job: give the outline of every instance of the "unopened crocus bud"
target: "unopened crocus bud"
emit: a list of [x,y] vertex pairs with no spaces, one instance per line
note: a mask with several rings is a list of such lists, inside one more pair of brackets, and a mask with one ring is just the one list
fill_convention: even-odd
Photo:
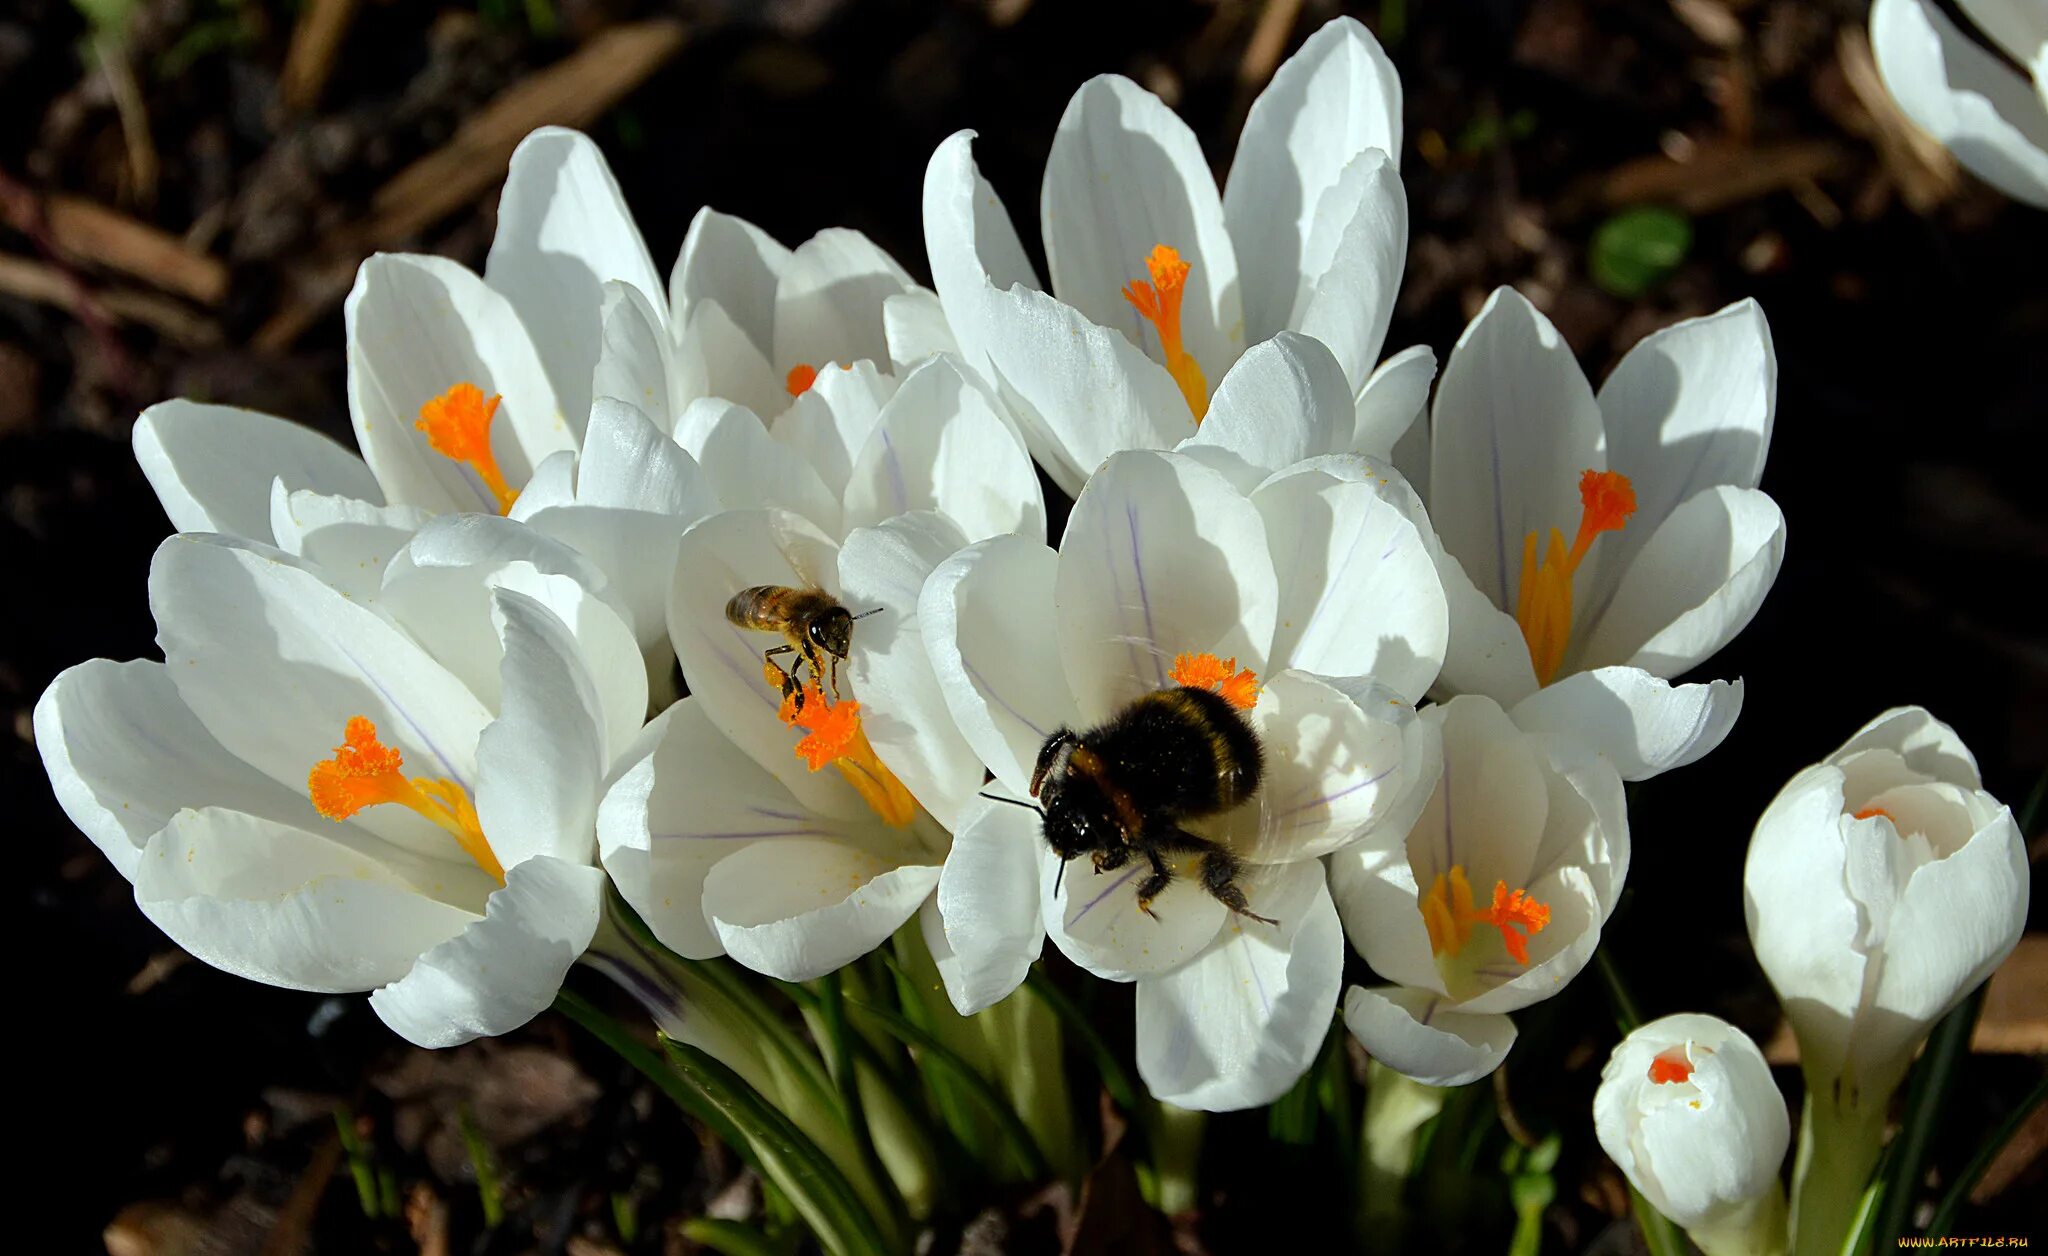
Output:
[[1789,1121],[1783,1099],[1756,1044],[1739,1030],[1712,1015],[1678,1014],[1641,1026],[1615,1047],[1594,1100],[1595,1131],[1604,1150],[1647,1201],[1679,1225],[1709,1254],[1783,1252],[1785,1245],[1785,1203],[1778,1175],[1789,1143]]

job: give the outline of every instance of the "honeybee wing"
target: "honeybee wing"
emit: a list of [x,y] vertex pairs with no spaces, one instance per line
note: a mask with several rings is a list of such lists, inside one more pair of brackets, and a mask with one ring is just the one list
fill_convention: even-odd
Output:
[[805,517],[783,510],[771,510],[769,514],[769,529],[774,543],[789,565],[801,586],[823,590],[835,599],[839,597],[839,582],[837,574],[837,547]]

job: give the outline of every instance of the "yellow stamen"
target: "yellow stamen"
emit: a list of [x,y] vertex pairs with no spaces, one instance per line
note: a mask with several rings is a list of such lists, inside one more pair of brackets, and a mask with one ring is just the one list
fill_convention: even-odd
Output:
[[464,789],[451,780],[421,777],[409,778],[402,775],[403,753],[380,742],[374,722],[360,714],[347,720],[343,744],[336,747],[332,758],[316,763],[309,772],[308,793],[319,815],[340,822],[369,806],[391,803],[408,808],[450,833],[464,852],[483,870],[503,885],[505,872],[484,836],[475,808]]
[[426,434],[434,451],[472,468],[494,496],[501,514],[509,513],[518,495],[506,481],[496,461],[490,442],[490,427],[502,398],[496,394],[486,399],[477,385],[464,381],[421,406],[416,427]]
[[1256,704],[1260,689],[1256,674],[1249,669],[1239,670],[1236,665],[1236,658],[1220,659],[1213,653],[1177,653],[1169,677],[1178,685],[1213,690],[1239,709],[1249,709]]
[[1140,315],[1155,326],[1159,336],[1166,368],[1179,387],[1197,423],[1204,419],[1209,399],[1205,377],[1195,358],[1183,348],[1181,309],[1187,275],[1192,267],[1172,247],[1160,242],[1145,259],[1150,281],[1133,280],[1124,285],[1123,294]]
[[1419,903],[1434,955],[1457,957],[1477,927],[1482,925],[1498,929],[1511,958],[1518,964],[1529,964],[1528,939],[1548,925],[1551,910],[1521,889],[1510,890],[1505,881],[1497,881],[1488,908],[1476,908],[1464,866],[1454,864],[1446,874],[1439,874]]
[[1561,531],[1553,527],[1539,562],[1539,532],[1531,531],[1525,538],[1516,618],[1524,636],[1539,684],[1549,685],[1561,665],[1569,643],[1572,621],[1572,579],[1598,534],[1621,529],[1637,507],[1632,485],[1624,474],[1587,469],[1581,476],[1582,517],[1576,538],[1567,552]]
[[804,731],[793,750],[814,773],[831,764],[885,823],[905,828],[915,819],[918,803],[892,771],[880,762],[861,725],[858,701],[830,703],[815,681],[802,685],[800,710],[795,692],[785,696],[778,714],[784,724]]

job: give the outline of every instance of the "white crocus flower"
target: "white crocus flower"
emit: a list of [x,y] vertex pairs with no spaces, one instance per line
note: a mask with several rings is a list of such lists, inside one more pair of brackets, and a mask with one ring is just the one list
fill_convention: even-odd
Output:
[[[1229,813],[1182,822],[1195,839],[1163,853],[1176,877],[1147,909],[1139,890],[1155,871],[1141,852],[1121,870],[1099,874],[1086,855],[1061,866],[1031,809],[987,800],[962,815],[935,899],[941,930],[932,940],[956,1002],[971,1007],[1019,982],[1047,932],[1073,961],[1107,979],[1136,982],[1138,1068],[1155,1095],[1182,1108],[1235,1109],[1270,1102],[1301,1076],[1325,1035],[1338,993],[1344,945],[1319,858],[1383,824],[1406,828],[1437,770],[1435,739],[1411,707],[1433,680],[1449,629],[1429,554],[1417,527],[1360,460],[1320,459],[1278,472],[1249,493],[1184,454],[1131,451],[1115,455],[1086,484],[1057,552],[1027,537],[992,537],[946,560],[925,584],[919,608],[927,646],[956,723],[1012,800],[1027,799],[1042,748],[1062,728],[1085,735],[1144,695],[1183,683],[1222,691],[1263,743],[1263,768],[1254,796]],[[1206,842],[1241,858],[1249,911],[1278,923],[1233,914],[1198,884]]]
[[1606,1065],[1592,1106],[1596,1133],[1603,1149],[1652,1207],[1684,1228],[1709,1256],[1775,1256],[1785,1250],[1785,1199],[1779,1176],[1791,1134],[1784,1100],[1757,1045],[1738,1029],[1713,1016],[1679,1013],[1639,1027],[1617,1045]]
[[1630,850],[1623,785],[1611,765],[1569,737],[1524,732],[1489,698],[1467,695],[1423,709],[1420,719],[1441,732],[1443,771],[1406,841],[1364,843],[1331,857],[1331,887],[1352,944],[1390,987],[1351,989],[1344,1014],[1353,1034],[1377,1058],[1405,1075],[1436,1086],[1460,1085],[1492,1072],[1505,1058],[1516,1036],[1509,1013],[1553,996],[1590,961],[1625,880]]
[[1750,621],[1774,581],[1782,559],[1786,526],[1777,505],[1756,486],[1765,462],[1774,414],[1777,363],[1762,310],[1747,301],[1652,334],[1630,351],[1595,394],[1554,325],[1517,293],[1504,287],[1494,293],[1451,352],[1434,402],[1425,452],[1420,432],[1394,459],[1421,484],[1438,537],[1454,632],[1439,688],[1493,697],[1526,729],[1569,732],[1607,755],[1626,780],[1640,780],[1696,760],[1720,743],[1740,713],[1741,682],[1673,685],[1668,681],[1712,656]]
[[1401,116],[1399,78],[1372,35],[1356,21],[1341,17],[1325,25],[1285,62],[1251,108],[1221,196],[1194,134],[1162,101],[1126,78],[1109,74],[1089,81],[1072,97],[1052,144],[1041,196],[1041,229],[1052,283],[1041,285],[1002,203],[976,167],[967,130],[948,138],[932,156],[924,186],[924,223],[930,264],[947,323],[967,360],[1016,415],[1047,473],[1070,494],[1112,453],[1127,449],[1169,449],[1190,436],[1247,348],[1291,328],[1326,343],[1341,365],[1353,411],[1342,450],[1384,456],[1417,415],[1434,371],[1433,355],[1418,346],[1377,367],[1406,254],[1406,204],[1398,174]]
[[1949,150],[1967,169],[2006,194],[2036,208],[2048,208],[2048,7],[2039,0],[1959,0],[1961,10],[1989,40],[2026,71],[2016,71],[1992,51],[1977,44],[1928,0],[1876,0],[1870,12],[1870,39],[1877,66],[1886,89],[1910,119]]
[[[1036,474],[1022,443],[951,360],[941,355],[913,368],[863,427],[840,428],[854,451],[841,481],[830,491],[795,449],[770,440],[750,413],[723,402],[733,441],[750,432],[763,448],[731,464],[747,478],[713,484],[728,504],[765,503],[720,513],[690,529],[680,544],[668,619],[691,696],[657,722],[605,805],[600,829],[604,860],[623,893],[666,945],[692,959],[725,953],[754,969],[792,981],[817,977],[868,951],[898,929],[928,898],[950,846],[948,834],[985,779],[980,761],[953,724],[925,649],[918,594],[933,568],[971,541],[1013,534],[1042,545],[1046,516]],[[725,614],[732,597],[756,586],[819,590],[859,619],[842,670],[822,651],[823,676],[786,648],[782,634],[737,626]],[[784,667],[803,683],[800,707],[775,683]],[[721,461],[707,448],[706,477]]]
[[292,989],[369,992],[377,1014],[410,1041],[438,1047],[511,1030],[547,1007],[598,923],[605,876],[594,865],[595,812],[612,755],[631,739],[644,713],[646,682],[623,618],[586,583],[597,579],[573,553],[510,522],[468,516],[429,524],[392,565],[387,593],[371,606],[326,582],[320,570],[271,547],[222,535],[181,535],[165,541],[151,566],[150,593],[166,663],[90,661],[61,673],[37,704],[34,729],[47,772],[66,812],[132,883],[142,911],[194,956],[232,973]]
[[1974,758],[1953,730],[1918,707],[1884,713],[1823,761],[1795,775],[1757,821],[1745,868],[1745,905],[1751,942],[1797,1036],[1809,1094],[1808,1137],[1802,1140],[1795,1236],[1801,1251],[1818,1250],[1832,1235],[1838,1241],[1878,1152],[1887,1104],[1929,1028],[1990,974],[2018,942],[2028,911],[2029,879],[2023,839],[2009,809],[1983,791]]

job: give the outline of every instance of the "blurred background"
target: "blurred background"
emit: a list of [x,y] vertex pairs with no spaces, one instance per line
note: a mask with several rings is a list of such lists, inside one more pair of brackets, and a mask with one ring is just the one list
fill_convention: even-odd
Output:
[[[2048,517],[2042,483],[2048,401],[2048,219],[1988,192],[1914,134],[1878,92],[1858,0],[862,0],[9,0],[0,18],[0,695],[11,718],[5,798],[21,869],[8,879],[21,938],[12,979],[29,1106],[8,1132],[29,1163],[0,1232],[61,1253],[690,1252],[679,1218],[748,1215],[759,1199],[736,1162],[553,1015],[507,1040],[435,1055],[405,1048],[356,1000],[270,991],[190,963],[134,911],[128,888],[55,807],[33,746],[30,710],[56,671],[83,658],[153,655],[144,574],[167,524],[129,454],[129,424],[150,402],[179,395],[268,410],[347,439],[340,305],[357,262],[375,248],[438,252],[481,267],[506,157],[521,133],[545,121],[583,126],[602,144],[664,270],[700,205],[744,215],[791,244],[829,224],[862,229],[923,278],[919,185],[932,146],[963,126],[1034,251],[1037,181],[1065,99],[1089,74],[1124,72],[1180,110],[1222,172],[1247,106],[1281,59],[1341,7],[1373,27],[1404,76],[1411,249],[1390,345],[1448,347],[1493,286],[1513,283],[1550,314],[1596,381],[1647,331],[1752,295],[1769,315],[1781,368],[1776,436],[1763,483],[1789,519],[1787,562],[1761,617],[1706,670],[1747,679],[1747,711],[1720,751],[1634,794],[1634,872],[1607,944],[1647,1015],[1708,1009],[1770,1039],[1776,1011],[1744,937],[1739,873],[1751,823],[1782,782],[1890,705],[1921,702],[1961,730],[1993,791],[2019,809],[2048,761]],[[1592,1141],[1587,1104],[1614,1025],[1593,974],[1528,1018],[1502,1084],[1514,1120],[1564,1137],[1545,1251],[1635,1251],[1616,1177]],[[1211,1121],[1205,1198],[1171,1236],[1183,1251],[1235,1252],[1309,1240],[1346,1208],[1311,1158],[1270,1147],[1257,1114]],[[2048,972],[2035,934],[2002,984],[1935,1141],[1935,1174],[1953,1172],[2038,1075],[2048,1042]],[[978,1214],[943,1219],[934,1251],[1054,1251],[1069,1199],[992,1191]],[[1962,1233],[2025,1233],[2045,1178],[2039,1120],[1987,1179]],[[1453,1200],[1461,1225],[1416,1250],[1502,1251],[1512,1220],[1496,1189]],[[1128,1027],[1128,991],[1087,983],[1101,1025]],[[1169,1250],[1154,1234],[1091,1250]],[[481,1165],[502,1213],[489,1218],[475,1180]]]

